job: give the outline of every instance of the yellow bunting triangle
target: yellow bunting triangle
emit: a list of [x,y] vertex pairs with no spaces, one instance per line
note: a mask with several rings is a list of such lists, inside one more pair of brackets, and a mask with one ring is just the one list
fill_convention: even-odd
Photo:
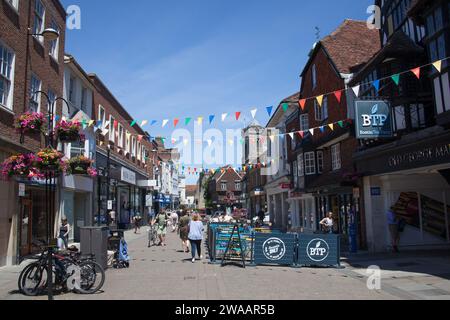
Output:
[[334,131],[334,124],[330,124],[328,125],[331,130]]
[[203,122],[203,117],[198,117],[198,123],[200,126]]
[[434,62],[433,65],[438,71],[439,73],[441,72],[442,64],[442,60],[441,60]]
[[95,120],[90,120],[89,123],[89,127],[93,125],[95,122]]
[[319,95],[321,96],[317,96],[316,98],[319,105],[320,106],[322,106],[324,95]]

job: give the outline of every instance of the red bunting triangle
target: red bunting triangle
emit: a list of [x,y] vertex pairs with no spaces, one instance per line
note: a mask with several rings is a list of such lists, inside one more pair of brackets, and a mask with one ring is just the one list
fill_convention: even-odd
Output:
[[304,133],[305,132],[301,131],[296,132],[299,134],[302,139],[304,138]]
[[175,119],[174,122],[174,127],[176,127],[178,125],[179,121],[179,119]]
[[340,89],[339,91],[335,91],[334,94],[336,98],[339,103],[341,102],[342,92]]
[[241,112],[236,112],[236,120],[238,121],[241,115]]
[[303,111],[304,110],[306,103],[306,99],[301,99],[299,102],[300,107]]
[[419,79],[420,79],[421,69],[419,66],[418,68],[412,69],[411,68],[411,72],[413,72],[415,76]]

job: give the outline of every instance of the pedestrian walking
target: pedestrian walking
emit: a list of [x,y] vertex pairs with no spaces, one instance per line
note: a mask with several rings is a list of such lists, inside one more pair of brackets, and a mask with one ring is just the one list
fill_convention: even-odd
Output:
[[59,227],[59,232],[57,242],[59,250],[67,250],[68,248],[68,244],[70,229],[70,224],[69,226],[68,221],[65,217],[61,219],[61,224]]
[[189,233],[188,238],[191,244],[192,259],[192,263],[195,263],[196,258],[195,260],[196,253],[197,253],[200,260],[204,259],[201,253],[201,247],[203,238],[204,230],[204,226],[198,214],[194,214],[189,224]]
[[398,253],[399,251],[398,247],[399,245],[400,240],[399,225],[399,221],[397,217],[393,211],[392,210],[388,210],[386,216],[387,214],[387,221],[390,234],[391,238],[391,242],[393,250]]
[[165,240],[167,232],[168,216],[165,210],[163,208],[158,214],[155,218],[152,224],[152,225],[157,224],[157,234],[159,238],[160,242],[159,245],[162,246],[166,246]]
[[172,233],[176,232],[178,228],[178,214],[174,211],[173,211],[170,216],[171,221],[172,225]]
[[320,224],[325,232],[326,233],[333,234],[334,221],[333,216],[334,215],[333,212],[329,212],[327,217],[324,218],[320,223]]
[[189,253],[189,242],[188,238],[189,232],[189,226],[190,220],[189,216],[185,210],[181,213],[181,217],[179,221],[178,228],[179,233],[181,241],[182,241],[182,248],[185,253]]
[[137,215],[134,216],[134,226],[135,230],[134,233],[137,234],[140,230],[142,219],[142,218],[138,212]]

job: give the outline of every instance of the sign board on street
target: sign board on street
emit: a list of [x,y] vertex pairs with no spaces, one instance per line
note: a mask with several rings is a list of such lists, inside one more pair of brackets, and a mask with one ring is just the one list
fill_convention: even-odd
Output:
[[254,260],[257,265],[265,264],[288,265],[294,265],[294,256],[295,252],[296,240],[295,234],[269,234],[257,233],[255,236],[255,243]]
[[393,136],[393,129],[391,111],[390,105],[384,101],[355,101],[356,115],[356,137],[359,139],[388,138]]

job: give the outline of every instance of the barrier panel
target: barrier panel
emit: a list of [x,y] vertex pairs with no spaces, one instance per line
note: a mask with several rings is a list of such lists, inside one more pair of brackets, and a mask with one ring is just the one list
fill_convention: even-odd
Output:
[[296,248],[297,244],[297,238],[295,234],[288,234],[276,233],[272,234],[262,233],[256,233],[255,236],[254,259],[253,260],[256,265],[272,264],[281,265],[287,265],[291,266],[295,265]]
[[299,234],[298,236],[297,266],[327,266],[340,267],[340,236],[332,234],[317,234],[311,235]]

